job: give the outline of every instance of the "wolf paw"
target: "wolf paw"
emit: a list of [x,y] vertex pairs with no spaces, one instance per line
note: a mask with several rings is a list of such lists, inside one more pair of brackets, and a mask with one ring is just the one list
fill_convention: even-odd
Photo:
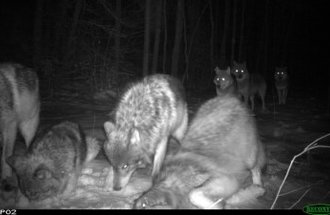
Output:
[[164,192],[160,191],[150,191],[143,195],[135,201],[134,208],[135,209],[149,209],[154,208],[152,209],[159,208],[166,209],[172,208],[172,207],[169,202],[168,194]]

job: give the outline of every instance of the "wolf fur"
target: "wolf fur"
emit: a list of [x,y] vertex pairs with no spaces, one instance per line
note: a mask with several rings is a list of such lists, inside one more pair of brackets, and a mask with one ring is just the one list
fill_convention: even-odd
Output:
[[215,71],[216,74],[213,81],[216,87],[216,90],[217,96],[221,96],[229,94],[232,95],[236,95],[237,93],[237,85],[236,81],[232,76],[230,68],[231,67],[227,67],[227,69],[223,70],[216,66]]
[[238,91],[247,106],[248,106],[249,99],[251,103],[251,108],[253,111],[255,106],[254,103],[254,99],[256,94],[258,94],[261,99],[262,105],[262,110],[265,111],[266,109],[265,103],[265,99],[267,87],[266,81],[265,80],[260,74],[256,73],[251,74],[247,69],[246,64],[246,62],[242,63],[238,63],[234,60],[232,69],[232,73],[235,77],[236,81],[237,81]]
[[287,70],[287,67],[276,67],[275,70],[274,78],[275,82],[275,85],[277,92],[279,103],[280,104],[286,104],[287,95],[288,91],[289,83],[289,78]]
[[0,146],[2,147],[1,160],[1,179],[5,179],[12,175],[12,171],[6,162],[6,158],[13,154],[15,140],[18,128],[24,139],[27,147],[32,140],[38,127],[39,119],[40,102],[39,99],[39,83],[37,75],[32,69],[23,66],[19,64],[9,63],[0,64]]
[[[201,106],[192,121],[189,127],[186,135],[182,141],[180,150],[173,155],[167,156],[159,176],[150,190],[149,190],[136,200],[134,208],[199,208],[239,208],[248,199],[257,198],[253,195],[262,195],[263,191],[261,177],[261,169],[265,163],[265,154],[262,144],[259,140],[254,120],[246,109],[237,98],[230,96],[216,97],[208,101]],[[251,184],[251,173],[252,175],[252,182],[256,189],[246,189],[243,187]],[[214,204],[217,200],[221,200],[220,203]],[[243,207],[252,207],[251,204]]]
[[126,186],[133,172],[138,168],[143,168],[152,163],[152,177],[158,174],[164,158],[169,137],[174,138],[181,141],[186,131],[188,119],[187,107],[184,89],[180,81],[171,76],[163,74],[156,74],[147,77],[131,86],[123,95],[115,111],[115,123],[109,121],[104,123],[107,139],[105,143],[104,148],[107,157],[114,169],[113,190],[119,190]]
[[82,168],[85,163],[95,158],[100,148],[100,144],[92,138],[86,139],[82,130],[78,124],[66,121],[53,126],[45,133],[38,134],[35,139],[31,144],[25,154],[15,154],[7,158],[7,162],[14,170],[18,177],[19,187],[23,194],[31,201],[40,201],[48,198],[60,196],[65,196],[70,194],[76,186],[76,183]]

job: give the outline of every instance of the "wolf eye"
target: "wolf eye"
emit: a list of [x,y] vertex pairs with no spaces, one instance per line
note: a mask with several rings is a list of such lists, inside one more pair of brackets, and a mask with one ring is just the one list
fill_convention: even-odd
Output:
[[225,78],[220,79],[223,81],[225,81]]
[[124,170],[128,168],[128,164],[126,164],[122,166],[122,170],[123,168]]
[[238,71],[236,68],[235,72],[237,73]]
[[245,72],[243,71],[245,70],[241,70],[241,73]]

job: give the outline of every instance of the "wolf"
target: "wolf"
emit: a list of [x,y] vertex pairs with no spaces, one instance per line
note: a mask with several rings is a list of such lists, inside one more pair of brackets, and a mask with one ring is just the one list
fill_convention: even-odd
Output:
[[1,161],[1,179],[5,179],[8,177],[12,176],[12,171],[6,162],[6,158],[13,154],[15,140],[18,128],[24,139],[26,146],[29,146],[36,132],[39,122],[40,101],[39,98],[39,81],[36,72],[30,68],[14,63],[4,63],[0,65],[0,146],[2,146]]
[[7,158],[7,162],[13,169],[18,177],[18,184],[21,191],[30,201],[40,201],[48,198],[60,196],[66,196],[70,194],[76,186],[77,180],[84,164],[96,157],[101,147],[100,143],[90,138],[86,138],[80,126],[75,122],[65,121],[53,126],[45,132],[40,132],[36,137],[27,150],[26,154],[15,154]]
[[[159,174],[152,187],[138,198],[134,204],[134,208],[173,208],[178,209],[201,208],[238,208],[245,204],[244,208],[253,208],[257,201],[248,202],[242,200],[251,200],[264,193],[262,186],[261,170],[265,164],[266,160],[264,149],[262,144],[258,136],[254,120],[248,111],[238,98],[231,96],[225,96],[223,97],[216,97],[206,102],[200,107],[192,121],[185,136],[181,142],[181,146],[178,152],[166,157],[165,161]],[[220,203],[215,202],[220,199]],[[251,174],[252,176],[252,186],[251,183]]]
[[[184,136],[187,128],[188,120],[188,115],[184,89],[179,80],[169,75],[161,74],[155,74],[146,77],[142,80],[133,84],[126,90],[117,106],[115,113],[115,122],[108,121],[104,123],[104,127],[107,138],[104,145],[104,151],[114,170],[113,185],[113,190],[119,190],[126,186],[129,181],[132,174],[137,168],[144,168],[149,165],[152,165],[152,171],[151,175],[153,179],[158,173],[161,167],[166,151],[167,143],[169,138],[174,138],[180,141]],[[107,182],[106,186],[110,186],[111,182]]]
[[261,75],[256,73],[252,74],[249,73],[246,66],[246,62],[240,63],[239,63],[235,61],[233,63],[232,71],[231,69],[233,75],[234,75],[237,82],[238,90],[239,93],[243,99],[246,105],[248,105],[248,101],[250,100],[251,104],[251,109],[254,110],[254,99],[256,93],[260,96],[262,103],[262,111],[266,111],[265,101],[265,97],[267,88],[267,85],[265,80]]
[[228,95],[226,94],[236,95],[237,91],[237,85],[236,81],[232,76],[231,71],[229,66],[228,65],[227,69],[223,70],[218,67],[217,67],[214,69],[216,74],[213,81],[216,86],[216,90],[217,96]]
[[274,77],[275,85],[277,92],[279,103],[280,104],[286,104],[287,95],[288,91],[289,83],[289,76],[287,71],[287,67],[276,67],[275,70]]

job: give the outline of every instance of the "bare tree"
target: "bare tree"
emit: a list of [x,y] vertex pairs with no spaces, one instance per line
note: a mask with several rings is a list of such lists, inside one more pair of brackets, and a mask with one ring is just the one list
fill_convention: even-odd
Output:
[[226,51],[227,37],[229,27],[230,15],[230,2],[229,0],[225,0],[225,12],[224,27],[222,40],[220,50],[220,66],[225,66],[226,60]]
[[75,50],[74,49],[73,42],[76,34],[79,18],[82,7],[82,6],[84,2],[83,0],[77,0],[75,6],[74,11],[73,18],[71,26],[69,33],[66,51],[64,62],[67,64],[70,57],[71,57]]
[[183,29],[183,24],[184,4],[184,0],[178,0],[177,3],[176,23],[175,36],[174,45],[172,55],[172,59],[171,72],[173,76],[177,77],[178,75],[178,65],[180,53],[180,48],[182,35]]
[[[117,73],[119,72],[120,58],[120,52],[121,54],[120,46],[121,28],[121,22],[120,24],[121,14],[121,0],[116,0],[116,13],[117,17],[115,25],[116,30],[115,43],[115,68],[114,72]],[[114,75],[116,75],[115,73]]]
[[43,2],[45,2],[41,0],[37,0],[36,3],[36,7],[34,21],[34,52],[33,59],[35,68],[36,66],[37,68],[39,63],[42,55],[42,48],[41,50],[42,44],[41,45],[42,39],[42,24],[43,6]]
[[163,15],[164,13],[164,33],[163,50],[163,73],[167,72],[166,71],[166,63],[167,57],[166,59],[167,51],[167,20],[166,5],[166,1],[168,0],[164,0]]
[[242,11],[241,23],[240,30],[240,34],[239,51],[239,58],[238,56],[239,61],[242,61],[243,55],[243,41],[245,33],[244,34],[245,18],[246,2],[247,1],[243,0]]
[[157,71],[158,61],[159,50],[160,42],[161,25],[162,13],[162,0],[157,0],[156,3],[157,4],[156,9],[156,15],[155,36],[154,43],[153,54],[152,71],[153,73]]
[[215,66],[214,63],[214,34],[215,30],[214,32],[215,27],[213,17],[214,19],[213,14],[213,7],[212,0],[209,0],[210,19],[211,26],[210,43],[210,71],[212,71],[214,66]]
[[150,8],[151,0],[146,0],[145,5],[146,3],[145,16],[144,39],[144,50],[143,67],[143,76],[144,76],[148,75],[149,65],[149,52],[150,34]]
[[237,21],[236,23],[237,9],[237,0],[233,0],[234,4],[233,2],[233,16],[232,23],[233,21],[232,26],[232,32],[231,49],[231,54],[230,63],[232,66],[233,62],[233,61],[235,57],[235,53],[236,39],[236,29]]

